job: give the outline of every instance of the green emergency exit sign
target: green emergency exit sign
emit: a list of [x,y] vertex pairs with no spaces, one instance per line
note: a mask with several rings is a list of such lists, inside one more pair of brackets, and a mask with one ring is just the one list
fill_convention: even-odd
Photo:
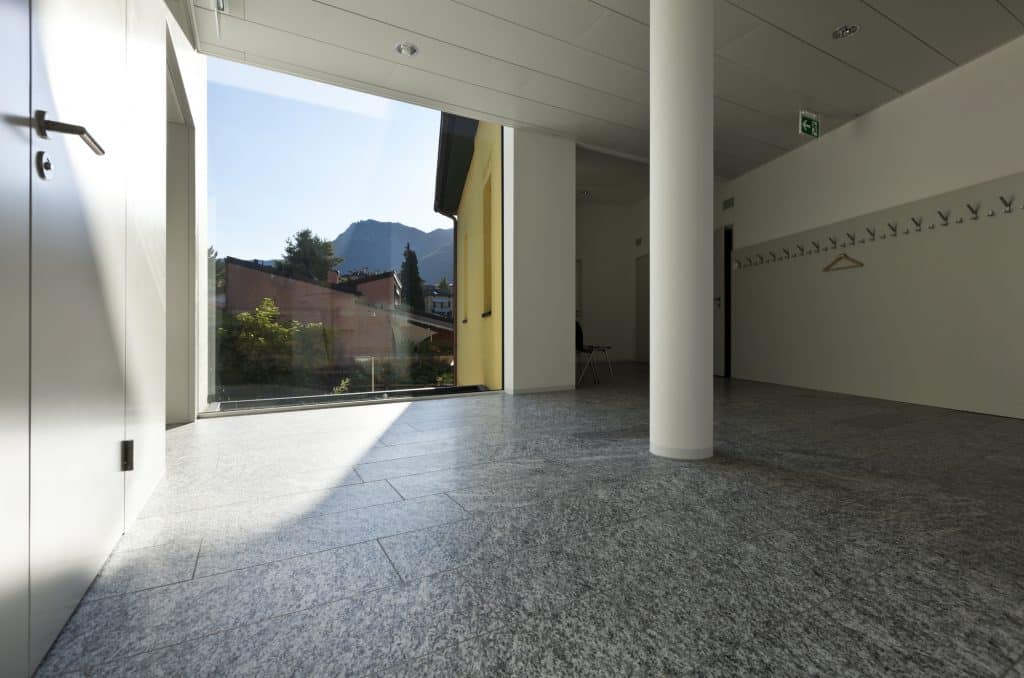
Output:
[[799,134],[817,138],[820,136],[820,123],[818,115],[807,111],[800,111],[799,116]]

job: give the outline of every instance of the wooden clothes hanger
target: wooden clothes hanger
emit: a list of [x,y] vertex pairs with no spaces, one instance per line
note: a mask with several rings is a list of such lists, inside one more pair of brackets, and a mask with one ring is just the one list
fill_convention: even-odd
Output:
[[823,272],[831,272],[863,267],[864,263],[851,257],[847,253],[842,253],[822,269]]

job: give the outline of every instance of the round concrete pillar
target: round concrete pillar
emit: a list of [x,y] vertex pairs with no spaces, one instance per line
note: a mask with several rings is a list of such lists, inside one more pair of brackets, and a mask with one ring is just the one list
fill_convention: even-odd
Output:
[[650,23],[650,401],[650,449],[656,455],[679,459],[704,459],[713,454],[713,160],[714,2],[707,0],[652,0]]

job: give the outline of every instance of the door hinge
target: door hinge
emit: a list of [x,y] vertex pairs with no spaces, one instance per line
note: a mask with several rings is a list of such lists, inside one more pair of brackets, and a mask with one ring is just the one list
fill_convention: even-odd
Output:
[[125,472],[134,470],[134,440],[124,440],[121,444],[121,470]]

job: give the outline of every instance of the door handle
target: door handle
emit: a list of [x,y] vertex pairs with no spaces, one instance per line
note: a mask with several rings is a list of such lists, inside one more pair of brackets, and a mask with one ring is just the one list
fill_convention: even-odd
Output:
[[105,154],[105,151],[91,135],[85,127],[46,119],[46,111],[40,110],[36,110],[34,117],[36,132],[40,138],[49,138],[49,132],[77,135],[81,138],[86,145],[95,153],[101,156]]

